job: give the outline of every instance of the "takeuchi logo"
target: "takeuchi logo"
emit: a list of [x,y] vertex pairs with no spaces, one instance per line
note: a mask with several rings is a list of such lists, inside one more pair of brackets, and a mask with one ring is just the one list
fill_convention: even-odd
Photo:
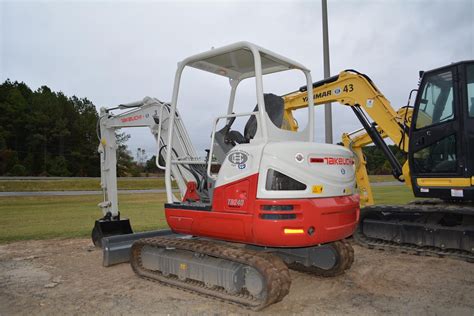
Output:
[[326,164],[333,165],[353,165],[354,163],[354,159],[350,158],[330,157],[324,157],[324,162],[326,162]]
[[136,116],[124,117],[126,118],[121,118],[121,122],[123,123],[128,122],[139,120],[143,118],[143,115],[134,115]]

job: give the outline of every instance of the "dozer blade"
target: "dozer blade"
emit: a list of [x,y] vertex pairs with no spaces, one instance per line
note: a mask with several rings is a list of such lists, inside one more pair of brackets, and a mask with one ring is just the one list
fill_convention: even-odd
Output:
[[177,234],[174,233],[170,230],[158,230],[154,231],[150,231],[130,234],[105,237],[102,239],[103,257],[103,266],[106,267],[113,265],[130,261],[130,256],[132,244],[136,241],[143,238],[164,237],[174,238],[181,237],[185,237],[185,235]]
[[133,234],[133,233],[129,219],[117,219],[113,220],[103,219],[95,220],[95,224],[91,235],[93,243],[97,247],[102,247],[102,239],[105,237],[118,235]]

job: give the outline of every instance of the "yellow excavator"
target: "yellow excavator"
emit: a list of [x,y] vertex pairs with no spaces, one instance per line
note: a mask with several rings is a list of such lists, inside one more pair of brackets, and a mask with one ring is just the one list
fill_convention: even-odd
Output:
[[[351,70],[345,70],[336,75],[313,84],[314,105],[336,102],[351,107],[364,129],[341,135],[344,146],[352,150],[356,158],[356,180],[363,207],[358,228],[354,235],[355,240],[364,247],[380,249],[392,249],[415,254],[445,256],[474,262],[474,60],[459,62],[425,72],[420,72],[419,88],[411,91],[408,104],[396,111],[367,75]],[[414,196],[423,198],[404,205],[376,205],[373,196],[366,167],[367,162],[361,149],[372,142],[384,153],[391,166],[394,177],[407,185],[413,190]],[[308,106],[305,86],[296,91],[283,96],[285,104],[284,120],[286,129],[297,130],[298,124],[293,115],[294,111]],[[406,154],[406,161],[402,166],[383,139],[388,138]],[[412,92],[416,92],[414,105],[410,106]]]

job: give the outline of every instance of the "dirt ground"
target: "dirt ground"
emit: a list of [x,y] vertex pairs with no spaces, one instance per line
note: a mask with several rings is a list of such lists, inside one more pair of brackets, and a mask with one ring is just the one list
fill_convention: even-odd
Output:
[[345,275],[329,279],[319,278],[292,271],[292,283],[290,294],[282,301],[258,313],[254,313],[238,307],[218,302],[142,279],[135,276],[127,263],[107,268],[101,266],[102,252],[92,247],[90,241],[85,239],[57,240],[18,242],[0,246],[0,315],[32,314],[36,315],[81,314],[183,314],[201,315],[218,314],[312,314],[356,314],[360,315],[381,314],[433,314],[474,315],[474,264],[448,259],[422,257],[369,250],[354,245],[356,258],[352,268]]

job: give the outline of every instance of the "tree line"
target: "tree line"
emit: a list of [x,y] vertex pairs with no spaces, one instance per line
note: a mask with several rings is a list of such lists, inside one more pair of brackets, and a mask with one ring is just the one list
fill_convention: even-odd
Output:
[[25,83],[13,82],[7,80],[0,87],[0,174],[18,176],[26,175],[33,176],[99,176],[99,162],[97,152],[96,124],[98,115],[94,105],[86,98],[68,97],[61,92],[53,92],[46,85],[33,92]]
[[[363,148],[363,152],[366,157],[367,163],[367,170],[369,175],[381,175],[392,174],[392,169],[389,162],[385,156],[382,151],[375,146],[367,146]],[[405,154],[395,145],[388,145],[388,146],[402,166],[406,159]]]
[[[60,92],[54,92],[45,85],[33,92],[24,82],[6,80],[0,87],[0,176],[82,176],[95,177],[100,176],[100,164],[97,149],[99,143],[97,126],[98,116],[96,108],[92,102],[86,98],[69,97]],[[118,176],[138,176],[144,173],[154,173],[158,170],[154,165],[154,157],[144,163],[139,163],[135,161],[126,144],[131,135],[123,133],[117,133],[118,154],[117,159]]]
[[[24,82],[6,80],[0,87],[0,176],[86,176],[93,177],[100,176],[100,166],[97,148],[99,142],[97,132],[98,113],[92,102],[86,98],[69,97],[60,92],[54,92],[45,85],[33,92]],[[118,175],[123,176],[138,176],[147,173],[158,173],[154,160],[154,156],[144,163],[135,161],[126,144],[130,136],[120,132],[117,136],[118,148]],[[367,167],[369,174],[391,174],[390,166],[380,150],[372,146],[364,148],[368,163]],[[404,155],[394,146],[390,146],[401,162]]]

